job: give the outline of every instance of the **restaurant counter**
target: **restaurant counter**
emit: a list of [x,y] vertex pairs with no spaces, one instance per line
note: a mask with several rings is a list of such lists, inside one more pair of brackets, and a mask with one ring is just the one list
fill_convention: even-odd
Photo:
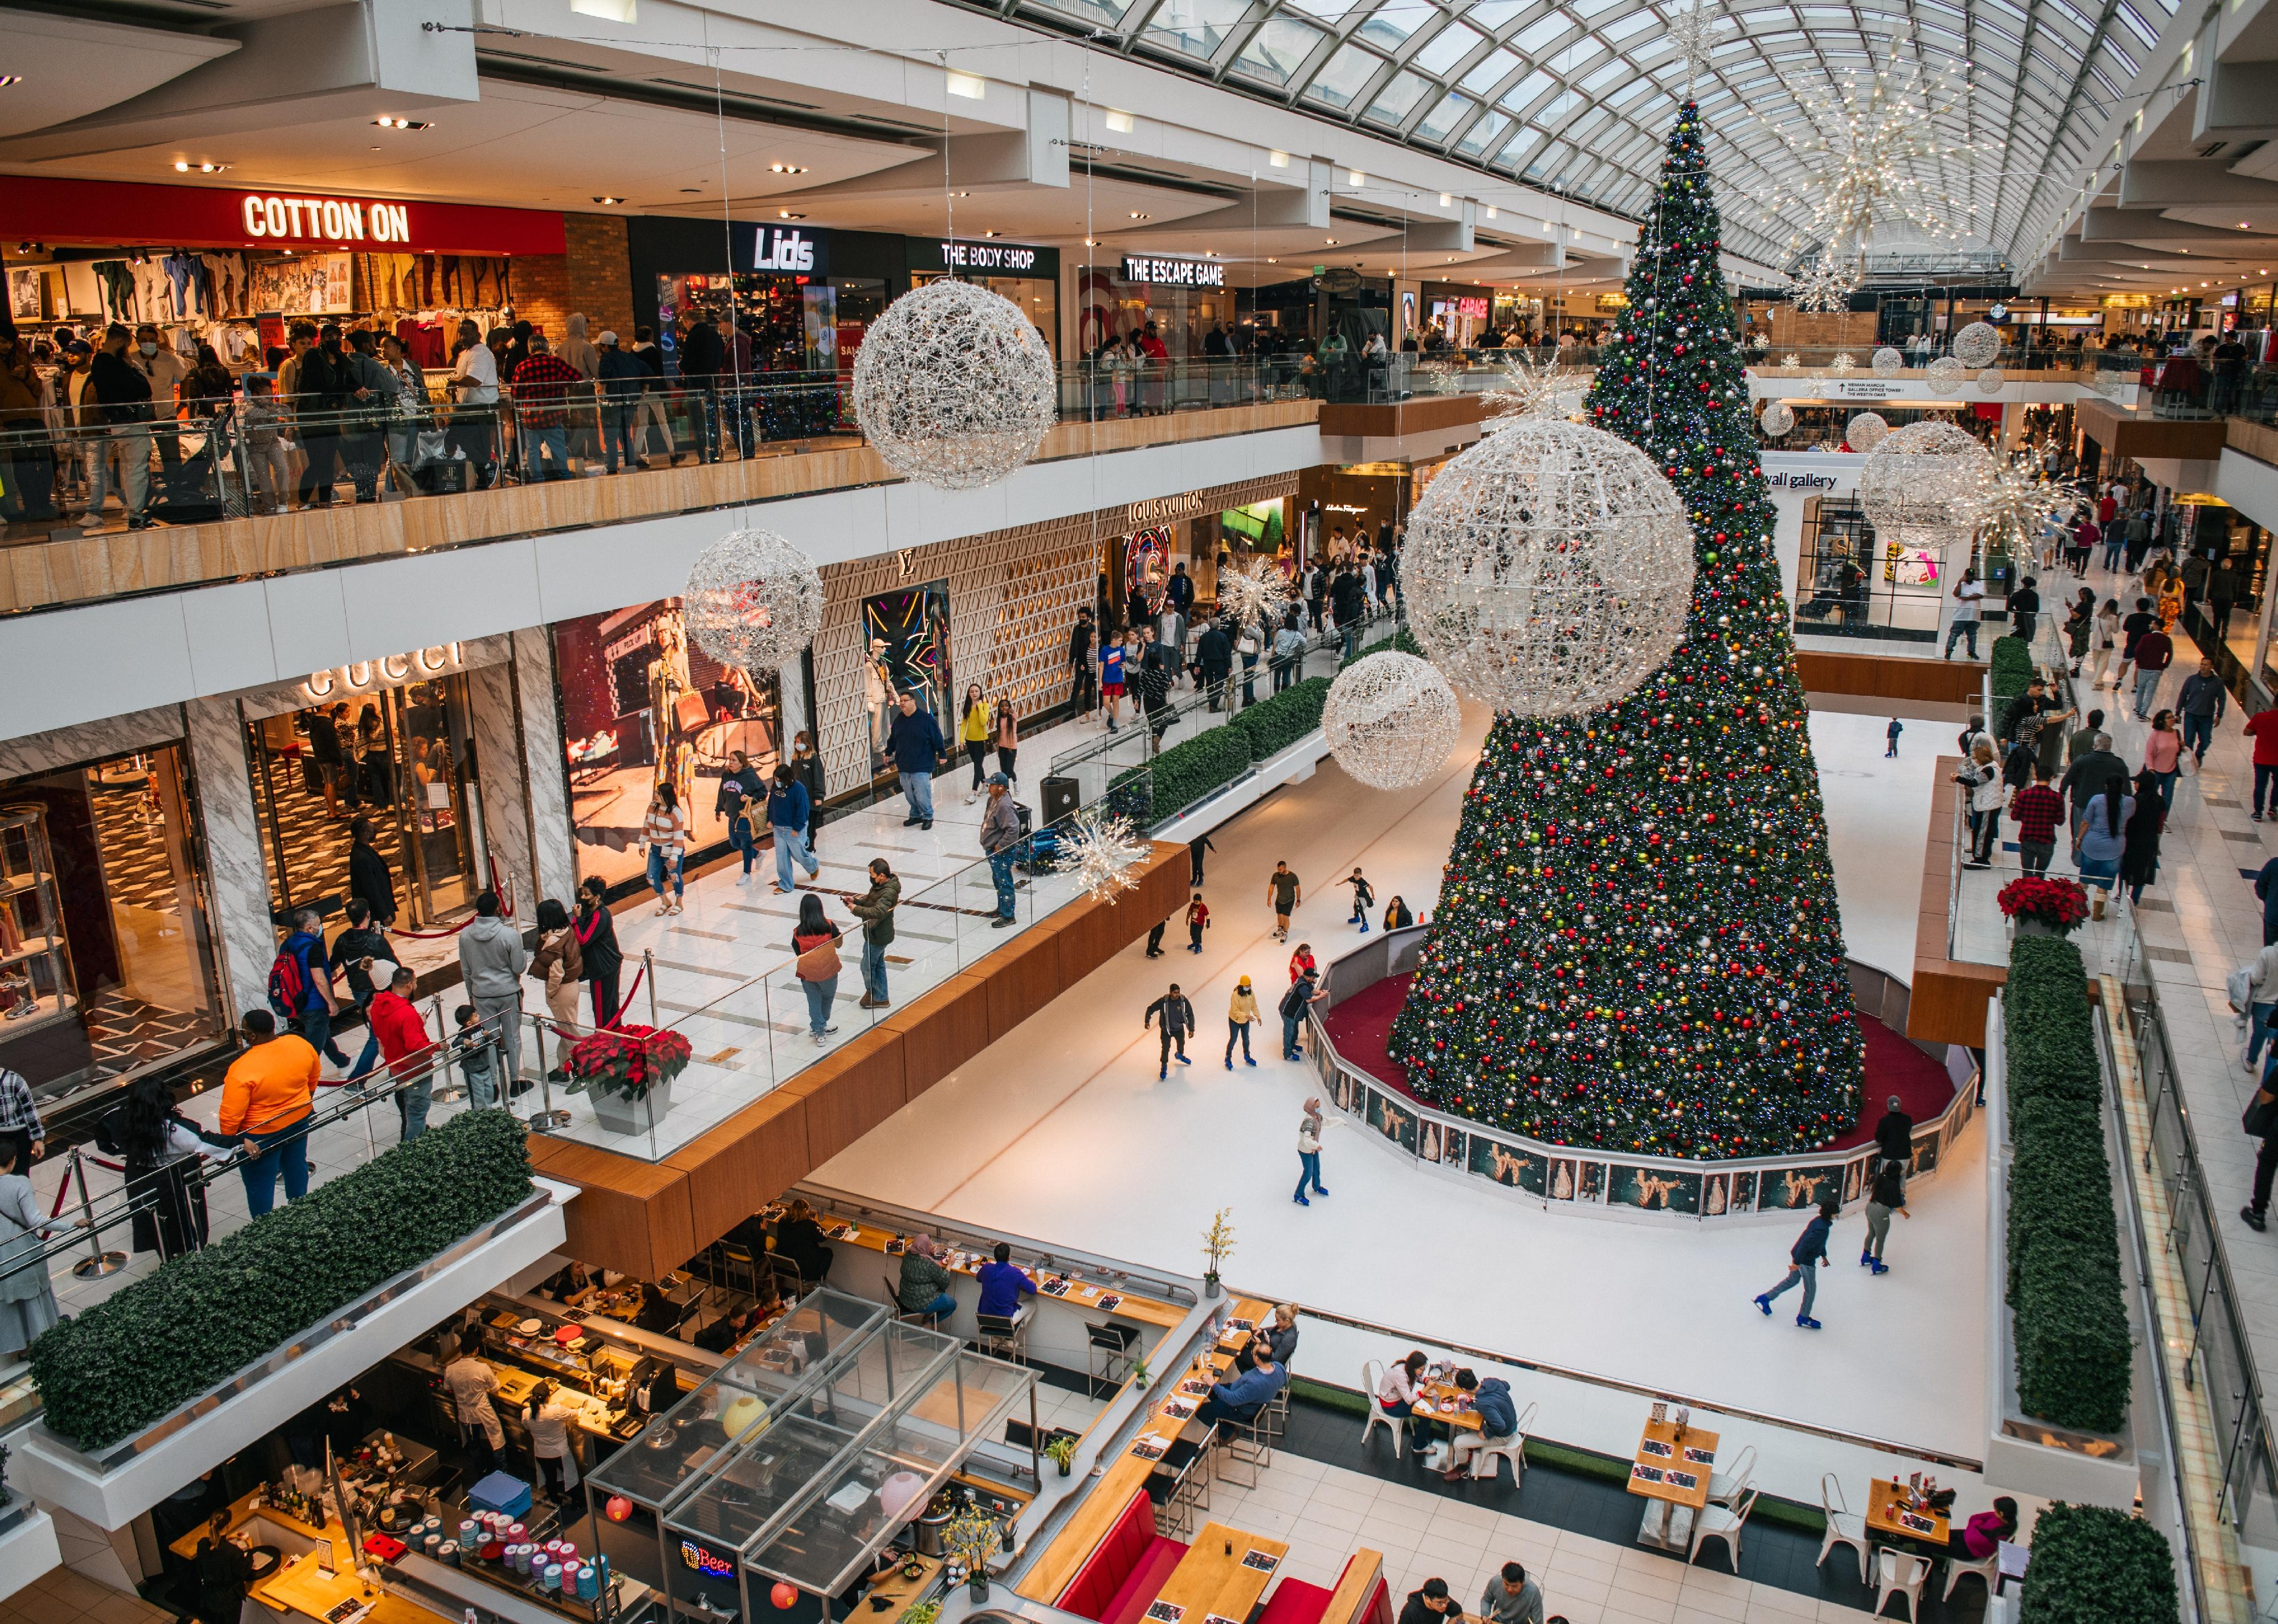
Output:
[[[258,1491],[231,1503],[221,1531],[253,1551],[265,1546],[280,1552],[277,1567],[248,1586],[248,1597],[277,1613],[322,1621],[348,1605],[363,1601],[371,1609],[358,1617],[358,1624],[447,1624],[463,1610],[447,1614],[367,1583],[352,1563],[348,1563],[348,1529],[334,1518],[319,1526],[309,1524],[272,1506],[258,1504]],[[202,1525],[173,1542],[168,1550],[185,1561],[192,1561],[210,1525]]]

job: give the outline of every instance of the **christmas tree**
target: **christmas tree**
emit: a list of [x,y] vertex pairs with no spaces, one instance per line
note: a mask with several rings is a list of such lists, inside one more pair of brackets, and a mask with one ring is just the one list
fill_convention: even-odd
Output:
[[1830,1142],[1855,1124],[1864,1046],[1854,1017],[1825,826],[1754,428],[1732,308],[1718,264],[1719,232],[1697,107],[1686,103],[1669,137],[1659,191],[1627,283],[1628,307],[1601,347],[1586,420],[1646,449],[1686,502],[1698,568],[1685,639],[1663,667],[1624,700],[1583,717],[1545,721],[1503,714],[1494,724],[1465,800],[1433,927],[1389,1044],[1418,1096],[1440,1108],[1544,1140],[1608,1149],[1713,1158],[1799,1151]]

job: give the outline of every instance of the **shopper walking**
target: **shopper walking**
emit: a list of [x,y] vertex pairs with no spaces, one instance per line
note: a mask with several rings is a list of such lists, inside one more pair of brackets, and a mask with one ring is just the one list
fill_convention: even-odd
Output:
[[715,798],[715,815],[727,822],[730,847],[741,857],[741,865],[737,881],[738,887],[748,886],[758,849],[755,826],[759,819],[759,803],[765,801],[767,784],[743,751],[730,751]]
[[1160,1051],[1158,1080],[1166,1079],[1174,1047],[1180,1064],[1190,1064],[1184,1048],[1186,1036],[1195,1029],[1195,1017],[1192,1004],[1181,993],[1179,984],[1172,983],[1166,995],[1148,1006],[1143,1018],[1143,1031],[1152,1025],[1160,1018]]
[[2125,854],[2125,831],[2137,811],[2137,797],[2121,792],[2121,784],[2109,785],[2088,803],[2077,842],[2079,875],[2083,885],[2097,888],[2091,900],[2091,918],[2104,918],[2106,898],[2116,883],[2121,861]]
[[1967,797],[1972,842],[1969,857],[1961,866],[1971,869],[1989,869],[2000,809],[2007,792],[1994,762],[1992,743],[1981,736],[1973,745],[1971,757],[1953,777]]
[[615,331],[604,331],[599,336],[598,355],[599,427],[606,474],[615,475],[622,466],[628,472],[643,466],[634,427],[641,400],[652,379],[648,368],[638,356],[623,349]]
[[582,971],[589,986],[595,1028],[614,1027],[618,1018],[623,955],[615,932],[613,916],[603,900],[605,882],[597,874],[585,879],[579,887],[575,926],[578,936]]
[[2244,730],[2251,743],[2254,774],[2251,820],[2261,822],[2268,816],[2278,815],[2278,707],[2259,712],[2248,719]]
[[1832,1199],[1821,1201],[1816,1216],[1811,1220],[1791,1248],[1788,1272],[1779,1284],[1752,1300],[1766,1317],[1771,1316],[1771,1301],[1800,1284],[1803,1292],[1801,1307],[1795,1322],[1799,1327],[1816,1330],[1823,1327],[1812,1315],[1817,1286],[1817,1269],[1827,1258],[1827,1241],[1840,1208]]
[[1278,1011],[1282,1020],[1282,1057],[1284,1061],[1302,1063],[1303,1057],[1299,1047],[1299,1031],[1308,1009],[1326,996],[1326,991],[1319,988],[1318,970],[1308,964],[1296,978],[1279,1003]]
[[795,972],[806,998],[811,1036],[819,1048],[839,1028],[830,1018],[842,967],[837,948],[844,934],[827,918],[822,896],[810,890],[802,895],[791,946],[796,959]]
[[394,966],[387,986],[375,991],[368,1013],[389,1081],[395,1089],[395,1102],[399,1114],[400,1142],[407,1142],[424,1132],[432,1103],[433,1071],[440,1055],[412,1000],[417,974],[406,966]]
[[1292,687],[1297,680],[1307,644],[1307,636],[1299,622],[1299,611],[1294,607],[1286,613],[1281,628],[1274,634],[1272,644],[1272,659],[1274,692],[1278,694]]
[[1017,749],[1020,740],[1017,707],[1008,694],[998,698],[993,707],[992,732],[998,770],[1011,785],[1017,785]]
[[2091,675],[2092,690],[2100,690],[2118,652],[2121,622],[2117,599],[2107,599],[2095,614],[2091,643],[2095,666]]
[[2036,632],[2040,605],[2036,576],[2027,576],[2017,589],[2008,595],[2007,605],[2011,622],[2011,634],[2022,638],[2030,648]]
[[2135,710],[2138,721],[2148,719],[2160,681],[2173,659],[2173,641],[2165,630],[2154,626],[2137,640],[2132,656],[2137,669]]
[[2211,744],[2214,728],[2221,722],[2228,712],[2228,696],[2211,659],[2201,657],[2197,671],[2184,681],[2177,696],[2177,708],[2181,714],[2182,744],[2192,750],[2196,762],[2201,765]]
[[[500,1086],[503,1098],[520,1092],[522,1074],[520,1065],[522,981],[530,960],[519,930],[502,917],[498,893],[485,888],[476,898],[476,917],[458,933],[458,953],[466,992],[479,1023],[505,1059]],[[479,1107],[494,1102],[477,1096],[472,1102]]]
[[1118,731],[1120,710],[1126,690],[1127,648],[1121,637],[1110,632],[1102,642],[1099,660],[1100,690],[1107,731]]
[[1018,807],[1011,799],[1007,777],[1001,773],[990,774],[987,781],[989,799],[980,833],[981,847],[989,862],[996,890],[997,911],[991,927],[1002,928],[1016,923],[1014,865],[1023,851],[1024,842]]
[[677,790],[669,780],[661,780],[655,785],[644,824],[647,882],[657,899],[657,915],[677,914],[681,911],[684,883],[682,870],[689,841],[687,817],[679,806]]
[[1968,659],[1978,660],[1977,632],[1984,591],[1974,568],[1967,568],[1951,592],[1955,606],[1945,642],[1942,658],[1950,660],[1955,641],[1967,637]]
[[60,1319],[44,1248],[49,1234],[47,1216],[40,1209],[20,1153],[13,1144],[0,1140],[0,1359],[12,1363]]
[[919,710],[914,694],[905,692],[898,698],[898,713],[890,728],[886,751],[895,765],[910,813],[904,820],[904,827],[918,826],[929,830],[935,819],[930,781],[946,749],[937,723],[930,713]]
[[568,404],[574,392],[582,396],[586,391],[585,378],[576,368],[552,354],[546,335],[533,332],[528,341],[530,355],[513,369],[510,380],[523,456],[523,478],[526,484],[566,477],[572,474],[567,420]]
[[268,996],[271,1010],[328,1060],[345,1071],[351,1065],[348,1056],[332,1038],[332,1025],[339,1006],[333,989],[332,968],[322,933],[321,917],[314,909],[302,909],[293,914],[292,929],[280,945],[271,967]]
[[1079,718],[1089,718],[1098,706],[1098,682],[1092,659],[1092,647],[1095,629],[1093,613],[1088,606],[1078,609],[1076,621],[1070,630],[1066,652],[1074,705]]
[[567,1060],[579,1036],[577,1022],[579,984],[583,977],[582,953],[566,907],[556,899],[541,899],[535,911],[540,945],[531,963],[531,974],[541,981],[554,1041],[554,1061],[546,1070],[547,1080],[560,1084],[568,1080]]
[[[128,530],[146,529],[150,478],[151,425],[155,417],[152,385],[149,377],[126,360],[130,334],[125,326],[115,324],[107,328],[102,347],[92,357],[85,393],[94,403],[103,435],[95,454],[99,460],[115,454],[120,477],[120,492]],[[90,514],[100,508],[100,490],[91,493]],[[97,461],[95,468],[99,475],[103,463]]]
[[1275,940],[1288,941],[1291,913],[1302,903],[1302,883],[1285,861],[1277,861],[1274,872],[1269,878],[1267,897],[1275,915]]
[[2015,793],[2010,802],[2009,815],[2015,823],[2022,869],[2027,875],[2045,875],[2054,853],[2056,825],[2064,819],[2064,800],[2050,785],[2048,769],[2037,762],[2033,768],[2033,782]]
[[1325,1123],[1319,1097],[1310,1097],[1305,1101],[1299,1130],[1297,1147],[1300,1160],[1300,1173],[1294,1197],[1296,1204],[1311,1206],[1307,1192],[1310,1184],[1312,1193],[1324,1196],[1329,1193],[1320,1181],[1320,1137]]
[[2260,1140],[2249,1203],[2240,1210],[2240,1217],[2251,1229],[2259,1232],[2265,1231],[2274,1172],[2278,1174],[2278,1093],[2274,1093],[2272,1077],[2267,1072],[2242,1116],[2243,1131]]
[[1903,731],[1903,723],[1894,716],[1890,721],[1886,728],[1886,741],[1885,759],[1897,758],[1900,736]]
[[[157,1252],[164,1262],[201,1248],[210,1237],[205,1185],[193,1178],[200,1155],[209,1145],[226,1151],[236,1149],[235,1142],[212,1136],[176,1108],[172,1091],[158,1076],[147,1072],[128,1085],[126,1100],[102,1117],[96,1133],[97,1148],[122,1157],[125,1194],[135,1209],[131,1226],[132,1248],[135,1253]],[[5,1223],[0,1223],[0,1241],[14,1239]],[[15,1164],[21,1169],[25,1158],[18,1150]]]
[[2163,709],[2155,715],[2144,743],[2140,777],[2155,789],[2163,805],[2171,809],[2175,782],[2180,774],[2180,761],[2184,741],[2176,729],[2174,712]]
[[1860,1263],[1877,1276],[1888,1272],[1884,1254],[1892,1214],[1911,1218],[1905,1205],[1903,1163],[1886,1159],[1879,1162],[1870,1181],[1868,1200],[1864,1207],[1867,1232]]
[[991,708],[979,683],[968,684],[959,715],[958,738],[969,760],[972,776],[965,804],[972,804],[985,793],[986,759],[991,739]]
[[886,949],[896,939],[894,915],[900,896],[901,884],[885,859],[878,857],[868,863],[869,888],[861,897],[850,899],[845,905],[862,925],[862,951],[861,963],[864,993],[857,1006],[866,1009],[885,1009],[890,1003],[886,974]]
[[1225,1068],[1231,1071],[1234,1049],[1238,1038],[1246,1066],[1253,1067],[1257,1064],[1250,1049],[1250,1029],[1258,1018],[1258,1009],[1250,978],[1244,975],[1240,977],[1230,998],[1228,1010],[1229,1035],[1225,1055]]
[[793,868],[804,868],[811,881],[819,874],[819,862],[807,849],[805,832],[811,820],[811,805],[806,788],[788,761],[777,765],[767,802],[767,814],[774,842],[776,868],[776,892],[787,895],[798,888]]
[[2125,845],[2117,881],[2127,891],[2131,906],[2140,903],[2143,888],[2157,879],[2161,835],[2168,808],[2152,783],[2148,773],[2138,778],[2134,803],[2124,833]]
[[218,1123],[220,1134],[241,1142],[246,1156],[240,1168],[249,1216],[257,1219],[271,1211],[280,1171],[287,1201],[299,1201],[308,1191],[310,1163],[303,1138],[322,1069],[317,1050],[298,1033],[279,1033],[275,1018],[267,1009],[245,1010],[240,1026],[245,1047],[226,1071]]

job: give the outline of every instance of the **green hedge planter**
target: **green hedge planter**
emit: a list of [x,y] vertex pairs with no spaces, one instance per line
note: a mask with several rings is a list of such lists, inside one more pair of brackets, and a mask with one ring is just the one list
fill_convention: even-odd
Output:
[[1426,658],[1420,645],[1404,626],[1388,638],[1381,639],[1358,649],[1353,656],[1341,662],[1340,670],[1348,669],[1359,660],[1375,653],[1387,652],[1403,652],[1418,658]]
[[524,1126],[505,1110],[470,1110],[264,1216],[203,1251],[179,1258],[38,1338],[29,1353],[50,1429],[91,1451],[128,1437],[402,1272],[421,1264],[525,1199],[532,1186]]
[[1265,761],[1319,728],[1321,715],[1331,683],[1329,678],[1315,677],[1296,683],[1292,687],[1235,714],[1229,726],[1241,730],[1249,741],[1251,761]]
[[2007,1299],[2013,1311],[2020,1406],[2027,1414],[2066,1428],[2112,1434],[2125,1426],[2132,1374],[2132,1338],[2125,1311],[2118,1232],[2101,1120],[2101,1089],[2082,957],[2074,943],[2058,937],[2020,937],[2014,944],[2004,1003],[2010,1130],[2014,1151],[2008,1192]]
[[2023,694],[2034,673],[2035,667],[2028,640],[2012,634],[1993,639],[1989,651],[1989,679],[1995,697],[2005,698]]
[[2181,1603],[2175,1575],[2175,1554],[2167,1539],[2148,1522],[2114,1509],[2057,1501],[2042,1512],[2032,1531],[2030,1581],[2023,1588],[2019,1624],[2177,1624]]
[[1129,818],[1142,830],[1169,820],[1248,771],[1251,764],[1279,753],[1319,728],[1331,680],[1316,676],[1241,711],[1226,723],[1164,751],[1148,767],[1129,769],[1112,782],[1105,798],[1110,812]]

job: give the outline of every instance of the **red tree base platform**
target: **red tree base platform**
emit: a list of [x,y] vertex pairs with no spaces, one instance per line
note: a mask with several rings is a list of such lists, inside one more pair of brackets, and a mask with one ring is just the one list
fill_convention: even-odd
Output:
[[[1920,1124],[1943,1113],[1957,1092],[1945,1068],[1877,1020],[1857,1015],[1866,1046],[1861,1118],[1827,1148],[1838,1152],[1868,1144],[1892,1094],[1898,1094],[1907,1115]],[[1413,975],[1401,974],[1385,979],[1335,1005],[1325,1023],[1342,1057],[1372,1076],[1383,1085],[1426,1105],[1410,1086],[1405,1067],[1393,1061],[1386,1049],[1393,1020],[1404,1001]]]

